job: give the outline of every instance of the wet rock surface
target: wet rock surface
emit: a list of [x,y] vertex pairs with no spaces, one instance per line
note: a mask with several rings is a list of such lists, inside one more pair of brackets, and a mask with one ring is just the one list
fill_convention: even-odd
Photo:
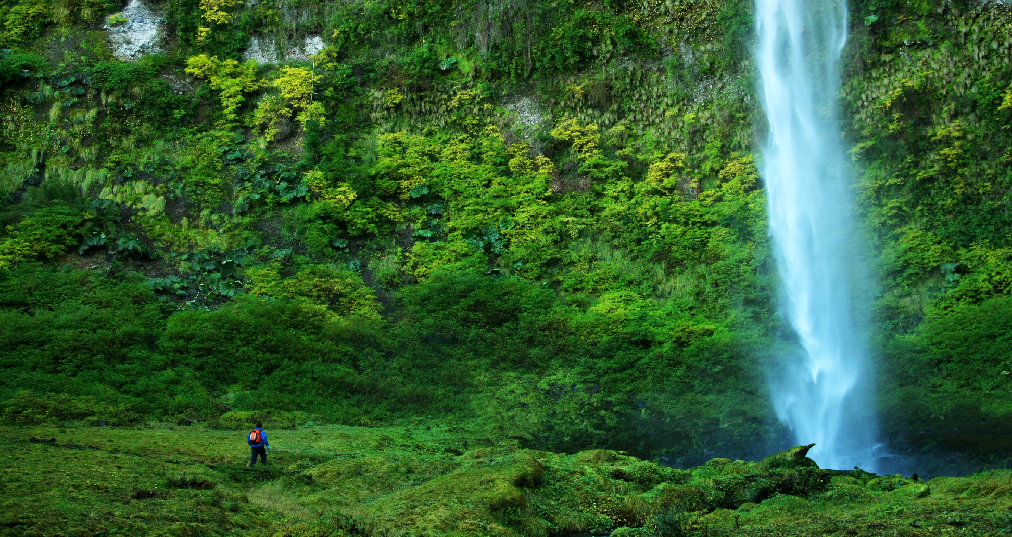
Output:
[[127,21],[116,24],[107,24],[103,26],[108,33],[111,49],[116,57],[125,60],[135,60],[145,55],[160,52],[161,48],[159,44],[165,23],[163,15],[147,6],[142,0],[132,0],[120,14]]

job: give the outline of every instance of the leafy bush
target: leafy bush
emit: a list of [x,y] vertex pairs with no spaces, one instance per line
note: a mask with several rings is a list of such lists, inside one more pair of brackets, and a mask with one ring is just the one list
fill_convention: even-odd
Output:
[[202,374],[206,381],[215,384],[240,383],[252,388],[260,378],[288,365],[307,362],[346,363],[351,359],[351,348],[341,344],[345,332],[340,325],[333,323],[332,317],[311,304],[291,299],[269,299],[250,297],[242,297],[220,309],[209,312],[182,312],[171,317],[166,328],[165,351],[175,355],[180,363]]
[[560,70],[568,71],[578,67],[592,59],[592,49],[606,39],[612,41],[617,50],[621,52],[651,53],[656,47],[651,37],[625,17],[605,12],[578,10],[570,17],[566,17],[565,22],[553,28],[538,45],[536,64],[543,71]]
[[130,88],[142,86],[154,76],[154,70],[146,64],[137,62],[105,61],[97,63],[91,70],[93,84],[100,89],[107,92],[125,94]]
[[1012,370],[1012,356],[1008,353],[1012,346],[1012,297],[996,297],[977,305],[962,308],[951,313],[929,320],[924,327],[923,339],[937,368],[937,374],[956,382],[963,388],[969,390],[987,385],[983,392],[988,395],[991,391],[1002,393],[1008,391],[1002,387],[1002,371]]
[[213,130],[190,137],[180,165],[186,172],[184,182],[189,196],[202,205],[215,207],[223,200],[230,198],[233,187],[231,174],[226,164],[224,154],[233,137],[232,133],[226,130]]
[[434,273],[424,284],[410,287],[401,292],[407,309],[426,322],[444,325],[440,328],[432,327],[433,331],[448,329],[457,331],[493,329],[513,325],[522,321],[531,322],[548,314],[554,301],[554,292],[518,278],[498,278],[449,271]]
[[325,122],[323,106],[321,102],[312,100],[316,84],[322,79],[322,75],[315,75],[310,69],[298,67],[282,67],[277,77],[268,84],[279,94],[266,95],[258,104],[252,121],[255,128],[262,132],[268,141],[278,139],[280,134],[279,123],[291,119],[292,114],[297,112],[296,119],[304,126],[311,121],[316,121],[321,127]]
[[73,397],[67,394],[58,394],[48,393],[41,396],[30,390],[21,390],[3,404],[0,420],[6,423],[18,425],[32,425],[52,421],[87,420],[94,425],[100,422],[111,425],[123,425],[137,421],[139,417],[126,406],[102,402],[91,396],[83,396]]
[[266,413],[262,411],[229,411],[218,418],[217,423],[218,426],[225,429],[236,430],[252,429],[256,424],[266,421]]
[[31,259],[48,260],[59,256],[78,245],[84,235],[84,225],[93,216],[77,209],[64,206],[53,206],[40,209],[19,223],[0,241],[0,270],[8,269],[21,262]]
[[197,29],[202,25],[202,11],[200,8],[200,0],[171,0],[166,3],[165,18],[171,30],[183,45],[193,45],[197,34]]
[[43,28],[50,20],[51,13],[48,4],[43,0],[26,0],[12,7],[4,20],[3,32],[0,36],[0,45],[13,46],[25,46],[40,36]]
[[42,75],[47,71],[48,67],[46,62],[42,57],[32,53],[13,53],[5,54],[0,51],[0,92],[8,88],[15,86],[29,77],[34,76],[38,77]]
[[219,60],[217,56],[209,56],[204,54],[187,58],[186,72],[196,77],[207,79],[212,89],[220,92],[221,103],[226,120],[233,121],[238,118],[238,109],[245,100],[244,93],[252,92],[263,87],[265,82],[257,79],[257,62],[249,60],[241,64],[231,59]]
[[221,415],[216,421],[216,426],[224,429],[235,430],[251,430],[258,423],[262,423],[266,429],[291,429],[309,421],[309,414],[302,412],[294,412],[263,410],[240,411],[234,410]]
[[358,274],[350,270],[324,265],[310,265],[289,278],[282,278],[279,272],[280,266],[275,264],[247,269],[248,289],[251,294],[281,298],[303,299],[309,303],[324,306],[342,317],[356,317],[362,319],[379,320],[378,309],[372,290],[366,287]]

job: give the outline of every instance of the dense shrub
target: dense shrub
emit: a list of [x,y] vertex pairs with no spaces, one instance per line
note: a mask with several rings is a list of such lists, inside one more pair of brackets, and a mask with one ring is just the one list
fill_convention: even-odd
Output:
[[552,28],[539,43],[535,64],[539,70],[546,72],[557,70],[567,71],[583,66],[593,58],[592,50],[606,40],[610,41],[619,53],[633,52],[648,55],[655,51],[656,44],[648,34],[634,24],[626,17],[609,13],[580,9],[571,16],[565,18],[563,23]]
[[0,36],[0,46],[9,46],[22,47],[27,45],[33,40],[40,36],[43,28],[51,19],[51,13],[48,4],[43,0],[25,0],[14,5],[6,14],[3,26],[3,32]]
[[16,425],[31,425],[54,421],[83,421],[90,424],[126,425],[137,421],[140,416],[130,410],[129,406],[99,400],[93,396],[73,396],[63,393],[59,394],[49,393],[41,395],[29,390],[20,390],[1,405],[3,409],[0,413],[0,421]]
[[929,320],[924,327],[923,340],[929,350],[929,355],[938,369],[935,373],[959,385],[961,389],[974,390],[984,387],[983,393],[988,394],[994,391],[1005,392],[1002,372],[1012,370],[1012,297],[999,297],[984,301],[980,304],[962,308],[944,316]]
[[37,77],[43,75],[46,71],[48,67],[45,61],[42,57],[32,53],[16,53],[4,54],[0,51],[0,92],[15,86],[23,81],[27,78],[33,76]]
[[153,69],[149,66],[143,63],[113,61],[99,62],[91,69],[93,82],[95,86],[106,92],[123,93],[127,92],[128,88],[142,86],[148,82],[154,74]]
[[40,209],[20,222],[4,237],[0,238],[0,271],[9,269],[20,262],[33,259],[49,260],[64,254],[70,249],[77,246],[84,234],[84,226],[92,215],[71,207],[61,206],[53,206]]

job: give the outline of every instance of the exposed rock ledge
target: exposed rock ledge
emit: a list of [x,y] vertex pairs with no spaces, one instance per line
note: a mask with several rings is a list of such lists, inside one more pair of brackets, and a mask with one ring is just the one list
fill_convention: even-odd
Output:
[[132,0],[120,14],[128,20],[124,23],[113,25],[106,24],[103,28],[107,30],[113,54],[118,58],[125,60],[135,60],[144,55],[161,52],[160,43],[165,23],[163,15],[159,12],[152,10],[141,0]]
[[306,36],[303,43],[285,46],[269,38],[254,36],[251,40],[250,47],[244,52],[244,59],[252,59],[261,64],[276,64],[291,61],[309,61],[311,56],[317,54],[325,48],[325,44],[319,35]]

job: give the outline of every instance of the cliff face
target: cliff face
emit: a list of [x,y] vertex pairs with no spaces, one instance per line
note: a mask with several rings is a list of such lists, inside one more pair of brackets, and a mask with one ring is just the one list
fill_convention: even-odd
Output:
[[891,8],[859,6],[851,66],[842,98],[850,119],[845,135],[853,141],[852,157],[862,173],[857,188],[868,232],[874,245],[881,289],[876,300],[876,331],[881,345],[879,355],[880,400],[889,440],[895,441],[897,449],[928,453],[942,443],[985,455],[1008,448],[1008,437],[993,432],[1008,422],[1008,330],[1010,255],[1010,180],[1006,163],[1009,140],[1010,73],[1008,51],[1010,43],[1008,8],[1001,3],[925,4],[918,7]]
[[[758,457],[784,440],[765,393],[765,372],[796,345],[776,314],[775,269],[770,260],[763,190],[753,155],[765,130],[750,56],[752,21],[750,2],[370,2],[322,3],[171,0],[165,3],[3,2],[1,193],[0,255],[0,348],[6,416],[20,416],[35,404],[60,420],[180,414],[216,418],[228,410],[312,414],[347,423],[375,423],[417,414],[474,421],[495,434],[546,448],[617,447],[684,465],[714,454]],[[855,2],[842,102],[870,260],[880,273],[874,330],[885,435],[899,450],[965,446],[967,427],[981,433],[1009,420],[1007,295],[1012,275],[1008,214],[1009,12],[1000,4]]]

